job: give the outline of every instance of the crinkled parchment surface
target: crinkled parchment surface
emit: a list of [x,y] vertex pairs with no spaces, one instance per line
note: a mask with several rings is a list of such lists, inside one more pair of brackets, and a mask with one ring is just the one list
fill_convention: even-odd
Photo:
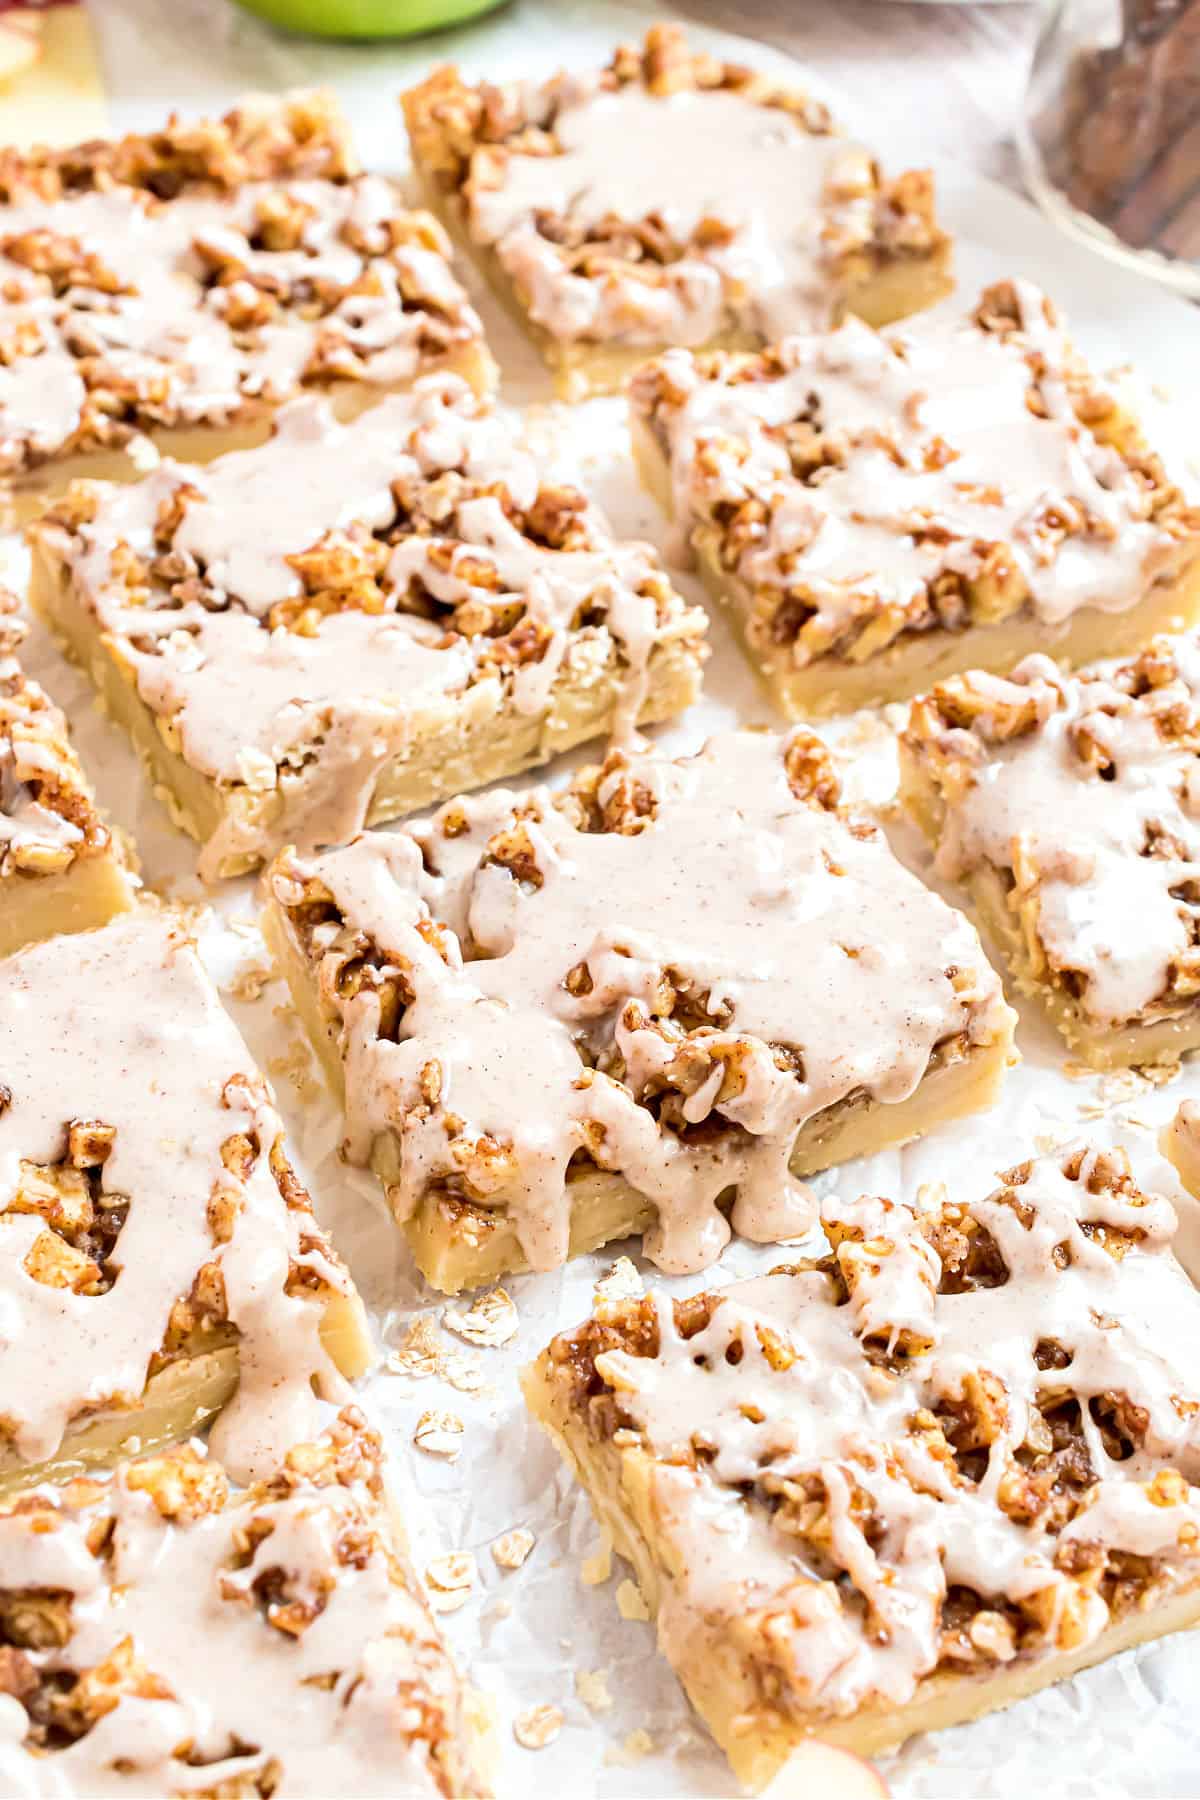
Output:
[[[555,1331],[581,1319],[595,1283],[625,1244],[553,1274],[512,1280],[520,1331],[505,1348],[477,1347],[445,1334],[457,1388],[437,1375],[414,1379],[382,1369],[364,1384],[364,1400],[386,1429],[419,1565],[452,1550],[473,1551],[479,1572],[466,1603],[445,1617],[446,1631],[476,1684],[495,1697],[504,1800],[644,1800],[731,1794],[732,1781],[655,1650],[652,1626],[621,1618],[615,1596],[627,1569],[588,1584],[581,1573],[599,1538],[587,1506],[521,1408],[516,1374]],[[284,37],[211,0],[93,0],[117,127],[146,128],[171,105],[195,112],[249,91],[325,81],[340,91],[369,162],[400,174],[406,158],[395,93],[434,62],[451,56],[499,79],[543,74],[562,61],[586,60],[643,27],[649,14],[616,5],[521,4],[470,30],[410,45],[322,46]],[[70,713],[81,751],[110,815],[135,836],[148,882],[196,908],[203,951],[251,1045],[270,1073],[321,1216],[364,1291],[383,1350],[400,1345],[415,1315],[438,1320],[445,1307],[416,1281],[370,1178],[345,1169],[337,1157],[340,1128],[278,981],[248,1000],[266,956],[253,924],[257,890],[249,879],[207,895],[191,874],[193,851],[167,824],[121,735],[95,710],[87,684],[35,629],[26,660]],[[911,1745],[886,1771],[898,1796],[1182,1796],[1200,1793],[1200,1642],[1186,1637],[1133,1654],[985,1722]],[[958,275],[967,294],[1001,274],[1028,274],[1058,296],[1090,358],[1103,369],[1138,359],[1136,401],[1187,460],[1186,423],[1200,415],[1194,310],[1072,246],[1014,195],[940,167],[943,217],[959,237]],[[1155,1131],[1186,1093],[1200,1095],[1200,1063],[1161,1089],[1130,1077],[1069,1079],[1051,1037],[1025,1027],[1003,1107],[926,1142],[820,1178],[819,1191],[908,1193],[934,1179],[968,1199],[988,1192],[995,1172],[1032,1150],[1085,1133],[1125,1142],[1141,1176],[1175,1184],[1155,1150]],[[548,382],[512,327],[480,296],[509,404],[527,407],[530,434],[587,481],[624,532],[666,544],[663,524],[637,487],[624,449],[621,403],[601,400],[573,410],[550,404]],[[772,722],[771,710],[717,619],[705,701],[658,740],[685,750],[728,721]],[[855,762],[848,781],[854,796],[885,804],[892,780],[891,739],[882,720],[862,719],[832,732]],[[429,1409],[454,1412],[465,1424],[460,1455],[451,1463],[413,1448],[416,1421]],[[540,1702],[562,1708],[564,1725],[553,1744],[533,1752],[513,1741],[511,1720]],[[778,1261],[778,1252],[734,1244],[709,1282],[722,1283]],[[498,1567],[489,1545],[518,1525],[534,1533],[534,1549],[519,1571]],[[851,125],[873,134],[871,95],[850,90],[837,103]],[[1183,1257],[1200,1274],[1200,1221],[1184,1200]],[[759,47],[701,32],[698,37],[741,59],[771,60]],[[887,817],[898,850],[919,865],[919,848]]]

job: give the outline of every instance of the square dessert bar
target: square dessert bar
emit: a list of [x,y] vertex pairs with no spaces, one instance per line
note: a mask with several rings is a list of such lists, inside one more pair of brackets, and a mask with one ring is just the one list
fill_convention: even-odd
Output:
[[869,1754],[1004,1705],[1130,1646],[1200,1622],[1200,1299],[1169,1247],[1178,1220],[1167,1200],[1138,1191],[1122,1153],[1081,1148],[1008,1170],[992,1197],[969,1206],[926,1188],[911,1206],[872,1196],[822,1203],[828,1255],[676,1302],[663,1293],[599,1303],[591,1320],[555,1339],[525,1376],[527,1403],[557,1441],[621,1553],[632,1560],[664,1652],[740,1778],[757,1789],[809,1734]]
[[25,675],[14,653],[26,629],[0,591],[0,958],[38,939],[101,925],[134,903],[137,884],[126,865],[122,850],[96,809],[92,792],[69,740],[66,719],[42,688]]
[[363,836],[344,849],[311,859],[287,852],[272,865],[265,932],[332,1081],[345,1094],[348,1159],[373,1166],[424,1275],[449,1292],[518,1268],[548,1269],[609,1240],[644,1232],[646,1254],[671,1273],[699,1270],[716,1259],[733,1231],[763,1243],[796,1236],[812,1222],[816,1203],[797,1177],[917,1136],[993,1101],[1009,1060],[1013,1019],[971,926],[895,861],[877,827],[839,807],[839,783],[819,738],[803,730],[789,736],[731,731],[684,760],[616,752],[559,791],[495,792],[450,802],[428,824]]
[[691,52],[679,28],[659,25],[648,31],[644,47],[622,45],[604,70],[558,74],[544,83],[468,84],[454,67],[444,66],[402,97],[415,166],[433,205],[540,348],[565,398],[615,390],[645,356],[670,345],[753,348],[793,330],[828,326],[849,310],[879,325],[931,304],[949,290],[950,241],[935,221],[931,175],[916,171],[885,181],[869,152],[839,134],[824,103],[763,73]]
[[297,1445],[246,1492],[233,1494],[222,1464],[197,1442],[125,1463],[109,1478],[79,1477],[0,1506],[0,1663],[5,1701],[0,1726],[0,1787],[9,1794],[72,1796],[232,1796],[389,1794],[457,1800],[488,1795],[469,1700],[410,1567],[381,1477],[382,1445],[354,1408],[346,1408],[321,1439]]
[[706,617],[675,594],[649,546],[617,541],[599,513],[577,489],[549,481],[515,434],[456,377],[435,376],[342,425],[323,401],[305,397],[280,412],[271,442],[197,468],[167,462],[137,485],[78,484],[30,529],[34,552],[33,602],[98,684],[113,715],[127,727],[177,822],[204,845],[199,869],[208,879],[241,873],[286,844],[343,843],[359,829],[539,762],[591,736],[674,715],[697,697]]
[[364,1314],[347,1275],[314,1220],[308,1195],[290,1165],[281,1125],[264,1083],[184,933],[168,914],[146,908],[125,913],[105,927],[26,948],[0,966],[0,1492],[117,1456],[130,1439],[145,1449],[195,1431],[238,1393],[215,1431],[225,1459],[241,1471],[314,1430],[316,1394],[337,1401],[370,1358]]
[[347,413],[435,368],[453,368],[483,392],[495,381],[480,322],[451,271],[446,234],[427,213],[406,211],[388,180],[358,172],[345,124],[328,95],[248,100],[221,120],[173,121],[159,133],[61,150],[0,151],[0,472],[26,483],[40,471],[58,483],[75,474],[127,475],[134,467],[120,450],[137,434],[149,434],[162,449],[193,461],[265,436],[272,407],[307,387],[323,390]]
[[1173,1061],[1200,1042],[1200,645],[1192,636],[1160,639],[1133,661],[1074,676],[1064,675],[1047,657],[1030,656],[1006,680],[974,671],[947,681],[914,702],[901,745],[902,797],[935,849],[938,874],[964,884],[988,942],[1009,968],[1015,988],[1037,1000],[1075,1051],[1097,1067]]
[[818,716],[903,698],[968,666],[1005,672],[1029,652],[1046,649],[1069,664],[1136,650],[1157,631],[1180,629],[1200,617],[1200,509],[1189,505],[1144,442],[1135,421],[1080,360],[1050,302],[1026,281],[991,286],[965,316],[945,309],[880,335],[854,320],[827,334],[791,338],[757,356],[668,354],[638,374],[631,389],[635,451],[644,478],[694,549],[707,587],[730,609],[749,656],[788,716]]

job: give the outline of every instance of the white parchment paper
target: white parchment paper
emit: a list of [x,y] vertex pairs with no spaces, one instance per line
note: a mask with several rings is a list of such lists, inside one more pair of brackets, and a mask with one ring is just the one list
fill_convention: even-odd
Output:
[[[555,1330],[579,1321],[622,1244],[552,1274],[510,1281],[521,1327],[505,1349],[474,1348],[448,1337],[475,1368],[476,1392],[379,1371],[364,1384],[363,1399],[386,1432],[419,1563],[456,1549],[474,1552],[480,1574],[465,1605],[444,1620],[447,1633],[474,1681],[496,1700],[503,1800],[643,1800],[730,1795],[733,1782],[655,1650],[653,1627],[621,1618],[614,1598],[627,1569],[590,1585],[581,1572],[599,1537],[586,1504],[522,1409],[515,1376]],[[190,111],[227,104],[242,91],[326,82],[340,92],[368,161],[401,174],[406,156],[395,93],[434,62],[451,57],[500,79],[544,74],[561,62],[603,56],[616,38],[636,34],[653,14],[617,5],[521,4],[468,31],[403,46],[319,46],[279,35],[217,0],[92,0],[117,127],[150,127],[173,105]],[[194,849],[168,826],[122,735],[97,712],[89,686],[35,628],[25,660],[69,712],[82,756],[112,817],[135,836],[147,882],[196,907],[203,952],[251,1046],[270,1073],[320,1215],[359,1281],[383,1349],[400,1344],[414,1316],[440,1317],[444,1306],[416,1279],[370,1178],[345,1169],[336,1155],[341,1130],[278,981],[245,999],[266,956],[253,924],[257,890],[249,879],[207,894],[192,876]],[[886,1770],[901,1796],[1190,1796],[1200,1791],[1200,1642],[1185,1637],[1125,1657],[998,1717],[911,1745]],[[1067,310],[1085,350],[1100,368],[1138,360],[1137,401],[1184,468],[1200,407],[1200,319],[1192,309],[1066,242],[1036,212],[1004,190],[939,166],[943,218],[959,237],[959,281],[967,294],[999,274],[1024,273],[1043,283]],[[1023,1065],[1010,1075],[1003,1106],[923,1143],[821,1177],[819,1191],[911,1193],[921,1181],[940,1180],[968,1199],[988,1192],[997,1168],[1084,1132],[1127,1144],[1138,1175],[1179,1193],[1154,1135],[1185,1093],[1200,1096],[1200,1063],[1162,1089],[1132,1077],[1071,1079],[1049,1034],[1022,1028]],[[545,375],[511,326],[479,296],[511,406],[524,408],[531,437],[576,470],[625,533],[667,544],[662,521],[637,487],[624,445],[622,403],[604,400],[571,410],[552,404]],[[673,748],[693,748],[719,723],[772,721],[772,711],[717,618],[705,701],[658,739]],[[856,798],[886,804],[892,780],[890,741],[882,724],[860,721],[832,732],[852,762],[847,781]],[[452,1463],[425,1456],[411,1444],[417,1418],[430,1407],[455,1412],[465,1423],[462,1454]],[[513,1741],[511,1719],[539,1702],[562,1707],[566,1723],[553,1745],[531,1752]],[[734,1244],[707,1284],[720,1284],[778,1261],[778,1252]],[[535,1534],[534,1550],[519,1572],[497,1567],[489,1545],[517,1525]],[[839,114],[877,142],[871,93],[839,95]],[[762,48],[699,30],[696,37],[743,60],[781,61]],[[1200,1222],[1182,1197],[1184,1259],[1200,1273]],[[885,821],[901,854],[923,868],[921,849],[890,815]]]

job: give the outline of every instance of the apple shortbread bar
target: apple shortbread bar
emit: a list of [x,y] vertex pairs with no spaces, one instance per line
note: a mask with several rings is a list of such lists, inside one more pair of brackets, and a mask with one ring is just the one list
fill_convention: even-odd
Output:
[[950,241],[935,221],[932,178],[924,171],[884,181],[870,153],[839,134],[824,103],[763,73],[691,52],[679,28],[656,25],[641,46],[623,45],[603,70],[560,74],[543,83],[467,84],[454,66],[443,66],[402,98],[414,160],[430,202],[543,352],[565,398],[615,390],[645,356],[670,345],[753,348],[793,330],[827,326],[849,310],[879,325],[927,306],[949,290]]
[[1009,1059],[1013,1019],[971,926],[894,860],[878,827],[840,808],[838,781],[821,741],[803,729],[789,736],[730,731],[685,760],[615,752],[560,791],[496,792],[450,802],[428,824],[368,835],[321,858],[285,853],[271,868],[265,930],[332,1081],[345,1093],[350,1161],[373,1165],[427,1279],[450,1292],[515,1268],[547,1269],[609,1240],[644,1231],[646,1253],[666,1271],[699,1270],[714,1261],[734,1230],[762,1243],[792,1237],[811,1224],[815,1203],[798,1177],[908,1139],[992,1102]]
[[1070,664],[1138,649],[1157,631],[1180,629],[1200,618],[1200,509],[1190,506],[1144,441],[1131,414],[1085,367],[1046,296],[1022,280],[992,285],[966,317],[943,310],[880,335],[854,319],[824,335],[793,337],[758,355],[669,353],[637,374],[631,392],[635,451],[645,482],[676,519],[716,600],[727,603],[749,656],[788,716],[817,716],[900,699],[968,667],[1007,671],[1026,654],[1046,649]]
[[1138,1191],[1122,1153],[1079,1148],[1008,1170],[990,1198],[967,1206],[930,1187],[911,1206],[872,1196],[822,1203],[827,1256],[674,1302],[666,1293],[599,1302],[590,1321],[556,1338],[525,1376],[527,1400],[587,1489],[598,1516],[634,1566],[666,1655],[741,1779],[758,1788],[808,1734],[872,1754],[917,1733],[977,1717],[1136,1643],[1200,1623],[1200,1300],[1170,1248],[1177,1217],[1167,1200]]
[[227,1460],[244,1470],[313,1429],[317,1396],[339,1399],[370,1358],[365,1318],[348,1276],[313,1219],[309,1197],[290,1164],[281,1126],[267,1089],[184,933],[167,913],[146,909],[123,914],[105,927],[37,944],[0,965],[0,1491],[116,1456],[132,1438],[145,1448],[189,1434],[237,1395],[215,1428]]
[[1200,644],[1189,638],[1157,640],[1134,661],[1068,677],[1045,656],[1029,656],[1005,679],[974,671],[947,681],[914,702],[901,745],[902,793],[909,810],[935,847],[938,874],[965,884],[987,940],[1010,968],[1015,988],[1037,1000],[1075,1051],[1098,1068],[1171,1061],[1200,1044],[1200,831],[1196,816],[1200,782]]
[[345,125],[327,95],[248,100],[221,120],[171,121],[162,132],[62,150],[0,151],[0,471],[22,482],[87,473],[122,476],[134,470],[121,448],[141,434],[180,457],[196,461],[265,435],[272,407],[307,387],[320,388],[347,413],[435,368],[454,368],[483,392],[494,382],[479,320],[450,268],[446,234],[429,213],[406,211],[389,180],[358,172]]
[[245,1492],[234,1493],[222,1464],[198,1442],[124,1463],[108,1478],[83,1476],[3,1504],[0,1519],[0,1785],[9,1794],[95,1797],[189,1795],[201,1800],[380,1794],[460,1800],[488,1794],[470,1702],[409,1565],[383,1483],[381,1441],[349,1407],[320,1439],[292,1447],[277,1467]]
[[37,682],[26,676],[15,653],[26,629],[6,596],[0,591],[0,958],[38,939],[101,925],[134,903],[136,885],[120,847],[96,809],[93,795],[71,743],[64,715]]
[[594,735],[673,715],[697,697],[706,617],[680,600],[649,546],[615,540],[598,510],[575,488],[550,481],[515,433],[455,376],[432,376],[343,425],[320,399],[303,398],[280,412],[272,441],[198,469],[168,462],[135,485],[78,484],[30,529],[34,550],[33,603],[97,682],[112,713],[127,726],[178,823],[204,844],[200,870],[209,879],[241,873],[286,844],[344,843],[366,823],[393,817],[533,764]]

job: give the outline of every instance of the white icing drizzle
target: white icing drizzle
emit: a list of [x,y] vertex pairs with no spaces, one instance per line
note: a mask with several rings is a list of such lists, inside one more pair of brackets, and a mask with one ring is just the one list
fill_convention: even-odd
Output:
[[[668,1297],[657,1296],[658,1354],[604,1350],[595,1365],[655,1458],[651,1500],[681,1574],[669,1583],[658,1623],[664,1652],[683,1673],[732,1631],[784,1685],[775,1705],[807,1714],[849,1714],[865,1704],[903,1705],[934,1667],[984,1669],[1018,1655],[1044,1655],[1094,1639],[1112,1617],[1101,1583],[1107,1567],[1122,1575],[1121,1553],[1151,1561],[1132,1578],[1172,1583],[1200,1577],[1200,1434],[1200,1305],[1168,1245],[1177,1221],[1166,1200],[1140,1195],[1115,1157],[1086,1151],[1022,1166],[989,1201],[941,1213],[937,1202],[827,1201],[821,1212],[851,1297],[841,1305],[828,1275],[783,1271],[718,1292],[707,1325],[689,1337],[678,1329]],[[1090,1466],[1066,1480],[1066,1507],[1036,1483],[1056,1454],[1045,1419],[1070,1398],[1081,1403],[1079,1430]],[[999,1253],[998,1285],[940,1284],[944,1253],[982,1227]],[[1124,1459],[1107,1445],[1090,1401],[1116,1404],[1134,1448]],[[950,1587],[971,1590],[978,1610],[956,1626],[941,1612]],[[949,1440],[964,1417],[975,1469],[958,1466]],[[1034,1350],[1049,1343],[1066,1353],[1061,1366],[1039,1366]]]
[[[979,708],[974,727],[947,728],[937,717],[938,692],[916,710],[908,740],[920,758],[929,732],[934,761],[950,763],[938,786],[946,810],[936,859],[939,873],[956,880],[987,864],[1011,881],[1010,903],[1055,972],[1067,975],[1085,1013],[1101,1022],[1126,1022],[1158,1010],[1192,1004],[1200,963],[1194,947],[1200,910],[1200,650],[1192,639],[1163,639],[1143,660],[1106,673],[1066,677],[1046,657],[1027,658],[1007,681],[974,673],[960,682]],[[1021,716],[1025,727],[1007,736],[1002,721]],[[1143,667],[1154,681],[1135,679]]]
[[[944,621],[929,591],[946,574],[1016,588],[1003,605],[1028,604],[1048,626],[1059,626],[1083,605],[1117,613],[1137,604],[1178,545],[1182,529],[1169,519],[1153,517],[1147,483],[1075,415],[1070,381],[1082,373],[1061,324],[1048,322],[1043,295],[1028,282],[1012,282],[1020,329],[986,330],[971,313],[953,319],[942,308],[879,334],[855,319],[824,335],[788,339],[776,348],[774,369],[740,375],[736,358],[701,367],[685,351],[670,351],[633,383],[634,409],[651,422],[669,452],[678,520],[709,542],[750,588],[795,595],[800,608],[794,634],[781,651],[801,665],[834,648],[861,660],[904,630],[932,629]],[[837,459],[804,479],[794,470],[788,446],[797,432],[807,445],[817,441]],[[761,522],[746,530],[738,508],[761,502]],[[1045,417],[1027,404],[1035,383]],[[732,514],[744,533],[735,539],[725,534]],[[969,622],[960,600],[952,624]]]
[[[407,383],[441,354],[482,340],[482,325],[449,267],[448,246],[431,220],[409,241],[393,242],[393,229],[410,223],[390,182],[375,174],[344,182],[313,179],[247,182],[228,193],[187,191],[167,202],[125,185],[46,200],[26,198],[0,208],[0,343],[19,345],[22,352],[0,364],[0,468],[14,469],[72,449],[125,438],[134,430],[180,424],[226,425],[253,402],[285,400],[308,381],[355,380],[385,386]],[[35,232],[50,232],[78,251],[69,282],[52,282],[3,248]],[[303,220],[297,249],[265,249],[258,237],[262,207],[294,210]],[[97,412],[90,395],[116,395],[124,412],[107,405]],[[270,316],[257,323],[255,308],[265,304]]]
[[38,684],[26,678],[16,657],[6,654],[4,632],[0,621],[0,880],[16,873],[53,873],[67,869],[88,841],[96,850],[108,843],[108,835],[91,808],[90,797],[77,760],[69,744],[65,719]]
[[[527,299],[531,317],[559,339],[699,345],[735,323],[770,337],[830,322],[838,303],[837,258],[873,242],[878,181],[868,152],[842,138],[812,131],[790,113],[734,91],[684,91],[658,97],[636,82],[605,90],[597,77],[557,77],[540,96],[539,112],[552,108],[557,154],[522,154],[519,142],[507,150],[499,185],[477,180],[466,191],[471,235],[494,250]],[[539,229],[544,214],[587,228],[613,218],[636,222],[652,214],[684,252],[648,273],[634,262],[596,274],[574,268],[553,237]],[[726,227],[714,242],[694,241],[703,220]]]
[[[733,1229],[760,1242],[791,1236],[811,1222],[811,1198],[787,1174],[794,1139],[805,1122],[851,1096],[888,1104],[913,1093],[939,1046],[993,1041],[1010,1018],[972,928],[894,861],[877,829],[793,793],[784,762],[800,760],[831,801],[837,786],[818,739],[799,731],[787,739],[756,733],[724,734],[691,759],[615,758],[599,774],[595,803],[627,828],[580,830],[544,789],[452,801],[429,826],[362,837],[345,849],[309,861],[284,856],[270,878],[282,906],[301,905],[309,881],[332,896],[340,919],[319,925],[308,944],[323,996],[341,1020],[351,1160],[366,1162],[377,1134],[395,1132],[402,1169],[388,1196],[402,1222],[434,1184],[508,1210],[531,1265],[549,1269],[566,1258],[571,1207],[568,1166],[578,1150],[622,1176],[659,1208],[645,1251],[664,1269],[683,1272],[711,1264],[731,1235],[717,1198],[734,1187]],[[380,1037],[381,988],[401,977],[413,996],[390,1037]],[[377,951],[372,979],[347,998],[345,976],[370,945]]]
[[363,1444],[361,1468],[319,1483],[304,1472],[320,1448],[298,1452],[290,1475],[238,1498],[229,1496],[221,1467],[197,1445],[144,1464],[127,1464],[108,1482],[37,1491],[18,1512],[0,1515],[0,1590],[51,1589],[70,1600],[70,1630],[64,1642],[24,1651],[20,1664],[41,1681],[79,1676],[94,1696],[95,1722],[72,1741],[28,1748],[31,1720],[16,1693],[0,1695],[0,1786],[19,1800],[257,1792],[260,1777],[276,1796],[464,1796],[484,1793],[471,1770],[459,1679],[410,1571],[398,1555],[378,1488],[378,1442]]
[[[649,546],[615,541],[603,517],[589,505],[573,515],[586,549],[554,549],[523,534],[509,513],[531,509],[545,493],[537,461],[456,376],[430,376],[343,426],[320,400],[305,397],[281,410],[271,442],[197,468],[166,462],[139,484],[101,487],[95,516],[49,538],[116,655],[133,670],[141,699],[172,728],[184,760],[212,781],[275,792],[283,804],[252,823],[237,820],[238,849],[260,853],[283,843],[343,842],[361,828],[380,767],[471,688],[485,682],[521,714],[549,715],[560,675],[616,661],[626,670],[616,727],[632,729],[655,646],[671,637],[698,636],[704,622],[670,591]],[[288,601],[303,605],[305,582],[291,559],[329,539],[331,575],[338,550],[378,552],[377,531],[393,544],[366,603],[346,594],[304,634],[270,622],[272,609]],[[510,659],[487,629],[460,629],[456,609],[471,601],[513,610],[539,641]],[[155,522],[178,496],[184,507],[165,547]],[[224,835],[210,843],[203,866],[215,872],[231,844]]]
[[[267,1162],[283,1131],[263,1083],[185,936],[168,916],[134,912],[97,931],[52,940],[14,955],[0,967],[0,1067],[7,1098],[0,1116],[0,1425],[21,1459],[53,1456],[69,1423],[108,1403],[133,1404],[203,1270],[205,1293],[223,1289],[225,1317],[239,1344],[240,1386],[213,1436],[237,1473],[255,1470],[316,1429],[314,1385],[325,1398],[340,1398],[346,1390],[318,1336],[325,1300],[353,1290],[302,1199],[286,1204]],[[110,1257],[114,1278],[106,1291],[81,1291],[34,1277],[39,1252],[65,1254],[42,1211],[28,1205],[29,1169],[63,1165],[72,1122],[96,1122],[115,1133],[99,1173],[100,1205],[129,1207]],[[226,1165],[221,1148],[241,1133],[259,1147],[247,1172]],[[230,1214],[224,1242],[216,1218]]]

